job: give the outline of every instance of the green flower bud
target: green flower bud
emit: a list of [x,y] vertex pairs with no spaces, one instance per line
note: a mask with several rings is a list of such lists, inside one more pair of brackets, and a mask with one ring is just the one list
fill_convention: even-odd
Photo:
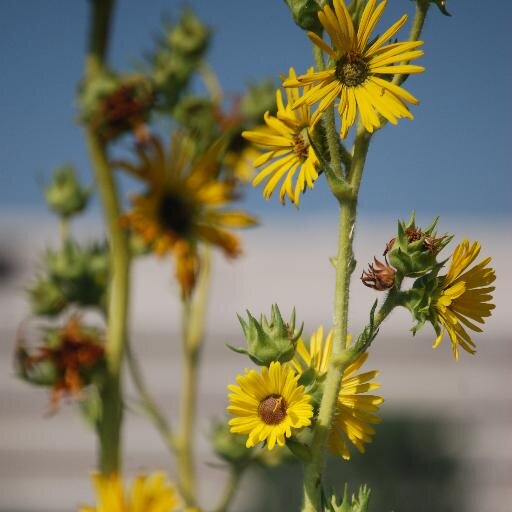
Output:
[[221,458],[233,465],[242,465],[248,462],[253,455],[253,448],[246,448],[243,436],[232,434],[228,425],[227,422],[218,422],[213,427],[211,434],[211,440],[215,453]]
[[285,2],[288,6],[291,12],[294,22],[300,27],[305,30],[312,31],[320,34],[322,30],[322,26],[318,18],[318,12],[320,8],[319,2],[315,0],[285,0]]
[[293,310],[290,321],[287,325],[283,320],[277,305],[273,305],[271,311],[271,316],[270,321],[262,314],[259,323],[247,310],[248,318],[248,323],[238,315],[248,346],[248,350],[241,348],[236,348],[228,345],[228,347],[237,352],[248,355],[255,364],[262,366],[269,366],[271,362],[276,361],[283,363],[290,361],[294,357],[296,344],[302,332],[303,324],[297,332],[295,329],[295,310]]
[[59,313],[67,306],[73,303],[83,306],[94,306],[104,309],[109,269],[109,259],[106,247],[98,244],[82,247],[70,241],[59,251],[48,250],[45,255],[42,264],[46,277],[38,280],[33,287],[29,288],[29,294],[34,314],[55,315]]
[[349,497],[347,484],[345,484],[344,493],[341,502],[338,502],[338,498],[333,494],[323,510],[326,512],[368,512],[371,490],[365,485],[360,487],[357,497],[353,495]]
[[55,170],[53,174],[52,180],[45,189],[44,193],[46,202],[49,208],[61,217],[68,218],[79,213],[85,209],[91,194],[91,190],[82,186],[78,180],[75,169],[70,165],[65,165]]
[[415,223],[415,217],[413,213],[407,225],[404,221],[398,221],[398,235],[387,244],[384,254],[387,254],[390,265],[396,269],[396,281],[399,282],[405,277],[418,277],[431,271],[437,264],[437,255],[450,241],[453,237],[445,235],[437,238],[437,232],[434,231],[438,220],[437,217],[429,227],[424,230],[417,227]]
[[60,288],[53,280],[42,277],[37,279],[35,283],[27,289],[31,310],[34,315],[51,316],[55,316],[61,313],[67,305],[67,300]]
[[247,90],[241,100],[240,106],[240,110],[243,116],[253,123],[262,123],[262,119],[265,112],[268,111],[272,114],[275,114],[277,110],[276,99],[276,86],[272,79],[269,79],[256,83],[249,84]]
[[155,93],[153,84],[148,77],[141,75],[133,75],[121,77],[105,73],[92,81],[87,83],[80,97],[81,117],[103,141],[109,141],[129,132],[134,132],[137,138],[142,142],[147,135],[144,124],[148,119],[155,100]]
[[202,23],[193,11],[189,9],[185,9],[182,13],[179,21],[170,31],[168,35],[168,40],[169,46],[177,52],[185,55],[190,58],[199,58],[203,56],[207,49],[209,44],[211,33],[210,29]]

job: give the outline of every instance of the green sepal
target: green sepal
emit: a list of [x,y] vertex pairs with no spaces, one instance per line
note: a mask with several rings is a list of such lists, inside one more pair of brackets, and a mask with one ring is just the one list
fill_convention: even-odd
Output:
[[[396,276],[397,282],[401,282],[405,277],[419,277],[428,273],[437,265],[437,256],[442,249],[450,242],[453,237],[449,235],[445,235],[438,237],[435,228],[439,218],[435,218],[431,224],[424,230],[422,230],[416,226],[414,211],[408,222],[399,221],[397,228],[397,235],[394,241],[388,249],[387,257],[390,265],[396,269]],[[428,242],[436,241],[433,247]]]
[[297,458],[306,463],[310,462],[312,458],[312,454],[310,448],[304,444],[300,442],[293,437],[286,440],[286,445],[289,449]]
[[357,496],[353,495],[349,497],[348,486],[346,483],[344,487],[343,497],[339,503],[335,493],[333,492],[330,499],[324,509],[325,512],[368,512],[371,490],[366,485],[360,486]]
[[79,402],[79,407],[86,422],[90,427],[95,428],[100,423],[103,413],[103,406],[98,386],[87,386],[81,393],[81,398]]
[[303,323],[299,329],[295,329],[296,317],[295,308],[293,311],[289,322],[285,323],[279,310],[278,306],[274,304],[271,309],[271,314],[270,319],[261,314],[259,322],[247,309],[247,321],[239,315],[237,315],[247,342],[248,348],[241,348],[228,345],[228,347],[238,353],[248,355],[255,364],[262,366],[269,366],[271,362],[276,361],[283,363],[290,361],[295,354],[295,350],[296,344],[302,333],[303,327]]
[[318,12],[320,8],[319,2],[315,0],[284,0],[291,12],[294,22],[301,28],[305,30],[314,32],[318,34],[322,33],[323,28],[318,18]]

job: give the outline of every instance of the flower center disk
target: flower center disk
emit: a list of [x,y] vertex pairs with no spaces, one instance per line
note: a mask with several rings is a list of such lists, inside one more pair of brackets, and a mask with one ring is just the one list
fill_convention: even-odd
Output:
[[282,422],[286,416],[287,404],[284,398],[279,395],[271,395],[260,402],[258,409],[258,413],[262,420],[268,425],[276,425]]
[[367,78],[369,74],[369,68],[367,63],[364,58],[357,54],[353,54],[349,53],[338,61],[336,65],[336,76],[340,82],[349,87],[355,87],[362,84]]
[[177,195],[168,193],[162,197],[158,209],[158,217],[165,228],[180,236],[185,236],[190,233],[190,231],[193,225],[193,208],[191,204],[183,198]]
[[293,136],[294,151],[299,159],[304,160],[308,157],[309,151],[309,140],[307,132],[307,129],[302,129],[301,131]]

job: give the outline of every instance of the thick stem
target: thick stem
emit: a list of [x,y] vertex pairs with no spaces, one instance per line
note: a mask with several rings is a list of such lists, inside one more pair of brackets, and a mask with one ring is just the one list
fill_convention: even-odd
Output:
[[70,234],[70,218],[68,217],[61,217],[59,223],[59,234],[61,242],[62,247],[65,247],[69,240]]
[[[101,394],[102,402],[102,416],[98,426],[100,449],[99,465],[102,473],[107,475],[119,471],[121,463],[120,442],[123,411],[121,384],[121,370],[124,350],[127,334],[130,256],[127,236],[118,223],[121,210],[117,190],[104,146],[92,130],[86,129],[86,139],[90,157],[101,199],[109,244],[111,277],[109,289],[109,300],[107,309],[108,323],[105,348],[108,368]],[[103,69],[106,55],[114,1],[110,0],[91,0],[92,9],[89,48],[86,60],[86,82],[91,80]]]
[[179,486],[186,504],[191,507],[196,506],[197,500],[197,484],[194,446],[196,419],[198,391],[198,370],[204,333],[204,326],[207,300],[209,291],[210,279],[211,251],[207,246],[203,253],[201,263],[201,271],[196,291],[192,298],[185,299],[183,303],[183,346],[184,362],[179,434],[177,439]]
[[334,414],[344,368],[348,362],[348,357],[344,364],[344,357],[348,355],[346,351],[350,274],[350,263],[352,256],[353,231],[355,222],[357,204],[356,200],[346,201],[341,202],[340,209],[338,249],[336,263],[335,299],[334,304],[334,327],[333,346],[330,364],[324,386],[324,391],[321,402],[311,447],[312,457],[311,462],[305,464],[303,512],[315,512],[321,510],[322,480],[327,442]]

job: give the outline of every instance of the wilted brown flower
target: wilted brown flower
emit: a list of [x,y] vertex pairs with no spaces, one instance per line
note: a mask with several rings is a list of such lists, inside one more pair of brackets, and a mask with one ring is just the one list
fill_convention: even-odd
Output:
[[[410,243],[420,240],[424,235],[423,231],[419,228],[414,227],[410,227],[405,230],[405,234],[407,235],[408,241]],[[396,240],[396,237],[394,237],[386,244],[385,249],[382,256],[386,256],[387,254],[392,248]]]
[[369,269],[362,272],[361,279],[364,285],[379,291],[387,290],[394,286],[395,270],[388,263],[386,258],[385,263],[383,263],[374,257],[374,264],[369,263]]
[[51,344],[36,348],[34,354],[28,356],[23,360],[24,370],[29,370],[40,363],[50,363],[54,366],[56,375],[52,388],[51,403],[51,410],[56,409],[63,395],[77,396],[80,392],[89,382],[87,382],[89,373],[97,367],[104,359],[104,349],[101,343],[99,331],[86,328],[82,325],[79,316],[73,316],[59,331],[51,331],[52,339]]

